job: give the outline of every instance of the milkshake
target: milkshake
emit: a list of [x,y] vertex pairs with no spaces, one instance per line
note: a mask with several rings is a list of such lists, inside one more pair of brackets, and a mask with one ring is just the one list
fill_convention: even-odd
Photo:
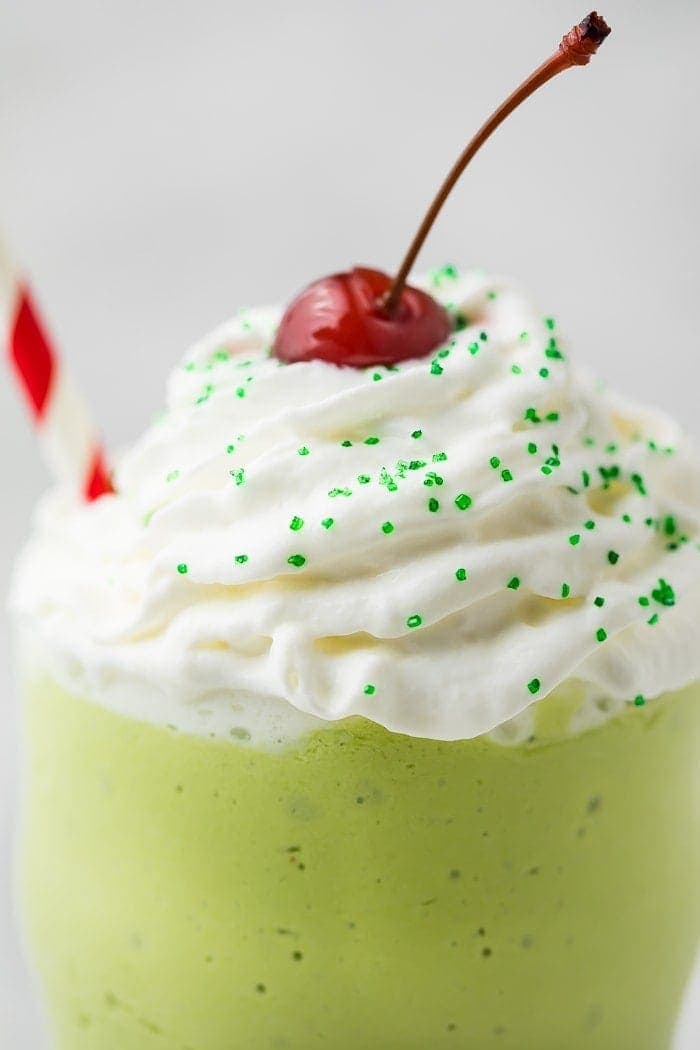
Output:
[[520,1050],[667,1050],[700,931],[700,779],[696,760],[700,733],[700,458],[673,421],[611,393],[575,367],[557,323],[509,281],[447,265],[421,283],[450,319],[450,333],[430,356],[362,368],[313,359],[288,364],[272,353],[280,310],[246,310],[194,347],[170,378],[165,412],[115,467],[115,493],[87,506],[60,490],[43,503],[14,585],[27,740],[23,877],[27,934],[59,1050],[225,1050],[269,1048]]

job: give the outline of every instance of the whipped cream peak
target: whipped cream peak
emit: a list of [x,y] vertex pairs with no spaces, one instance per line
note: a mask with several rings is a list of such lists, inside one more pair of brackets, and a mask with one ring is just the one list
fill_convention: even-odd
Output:
[[507,280],[444,266],[423,282],[455,318],[452,338],[431,356],[390,367],[347,368],[316,361],[287,365],[269,355],[279,309],[246,310],[195,345],[169,378],[166,411],[116,466],[116,494],[86,507],[59,490],[44,502],[18,572],[13,603],[66,656],[91,696],[140,695],[145,719],[155,696],[174,722],[204,705],[225,725],[237,696],[290,707],[315,721],[363,715],[395,731],[444,740],[480,735],[519,716],[527,707],[568,682],[616,701],[653,696],[700,677],[700,650],[694,638],[700,605],[700,459],[677,425],[661,414],[629,403],[575,369],[557,326]]

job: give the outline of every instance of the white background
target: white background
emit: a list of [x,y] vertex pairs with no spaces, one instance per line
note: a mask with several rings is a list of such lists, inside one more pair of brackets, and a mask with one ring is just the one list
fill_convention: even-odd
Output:
[[[0,224],[26,265],[71,369],[85,388],[111,447],[132,440],[159,407],[165,375],[190,341],[243,305],[284,298],[316,276],[357,262],[395,267],[431,193],[468,136],[508,90],[553,49],[562,33],[585,14],[584,0],[355,0],[264,0],[0,0]],[[579,358],[633,395],[661,404],[698,432],[699,160],[698,122],[700,10],[697,0],[603,0],[614,34],[588,68],[566,73],[510,120],[475,163],[455,193],[423,253],[423,266],[451,260],[517,274],[567,331]],[[0,645],[0,981],[0,1046],[36,1050],[41,1040],[12,930],[8,861],[15,807],[16,715],[5,630]],[[12,559],[26,532],[30,508],[48,481],[15,391],[0,375],[0,588],[5,589]]]

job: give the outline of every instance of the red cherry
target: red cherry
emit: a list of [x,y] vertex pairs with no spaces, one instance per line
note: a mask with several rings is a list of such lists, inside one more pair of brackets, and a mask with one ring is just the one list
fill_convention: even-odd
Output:
[[411,286],[404,286],[397,307],[390,313],[381,305],[392,285],[392,278],[379,271],[366,268],[355,269],[323,278],[306,287],[287,308],[278,329],[273,348],[274,355],[288,363],[318,359],[339,365],[359,367],[393,364],[402,360],[424,356],[446,341],[452,329],[452,323],[446,310],[427,293]]
[[446,310],[426,293],[405,283],[426,237],[445,201],[471,159],[507,116],[532,94],[559,73],[574,66],[585,66],[611,31],[597,12],[592,12],[565,35],[555,53],[534,71],[492,114],[464,149],[443,182],[418,229],[395,278],[373,269],[358,268],[318,280],[302,291],[287,309],[281,321],[273,346],[273,354],[287,363],[320,359],[336,364],[359,367],[393,364],[402,360],[425,356],[446,340],[452,327]]

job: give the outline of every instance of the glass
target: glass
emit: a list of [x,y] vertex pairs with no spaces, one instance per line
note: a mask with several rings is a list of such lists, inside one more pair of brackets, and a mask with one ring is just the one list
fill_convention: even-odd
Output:
[[446,743],[397,735],[359,718],[329,727],[274,752],[240,739],[207,739],[127,718],[65,692],[36,667],[25,670],[26,756],[22,878],[27,935],[42,982],[57,1050],[262,1050],[454,1048],[458,1050],[667,1050],[700,932],[700,770],[700,685],[625,712],[574,738],[506,746],[486,738]]

